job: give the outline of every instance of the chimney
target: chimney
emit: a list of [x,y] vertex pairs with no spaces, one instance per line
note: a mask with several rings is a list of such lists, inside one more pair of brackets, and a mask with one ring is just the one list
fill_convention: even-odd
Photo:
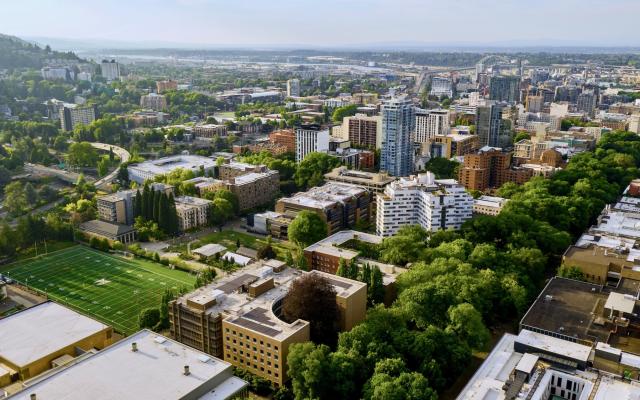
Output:
[[131,345],[131,350],[132,352],[136,352],[138,351],[137,344],[136,342],[132,342]]
[[186,376],[189,376],[190,374],[189,366],[187,365],[184,366],[184,370],[183,374]]
[[36,400],[37,396],[36,397],[36,393],[32,393],[31,395],[30,393],[30,400]]

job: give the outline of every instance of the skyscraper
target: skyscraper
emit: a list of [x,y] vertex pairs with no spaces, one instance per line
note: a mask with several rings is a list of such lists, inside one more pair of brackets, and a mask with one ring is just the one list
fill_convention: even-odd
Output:
[[110,60],[103,60],[101,63],[101,73],[104,78],[108,81],[116,80],[120,78],[120,64],[114,60],[108,61]]
[[520,76],[494,76],[490,78],[489,87],[489,99],[491,100],[504,101],[513,103],[519,100],[519,96]]
[[478,106],[476,113],[476,133],[479,138],[479,145],[482,147],[487,146],[496,147],[500,147],[500,142],[502,119],[502,106],[495,104],[488,104],[486,105]]
[[298,79],[290,79],[288,80],[287,81],[287,97],[299,97],[300,95],[300,80]]
[[380,166],[381,170],[387,171],[391,176],[409,176],[413,171],[413,144],[411,138],[415,125],[415,112],[412,103],[405,98],[401,97],[385,101],[382,107],[382,146]]

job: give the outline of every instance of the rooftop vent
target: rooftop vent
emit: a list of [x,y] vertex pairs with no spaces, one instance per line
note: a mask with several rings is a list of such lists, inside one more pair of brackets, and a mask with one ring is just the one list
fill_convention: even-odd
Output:
[[31,395],[30,393],[30,400],[36,400],[37,398],[36,393],[32,393]]
[[136,352],[138,351],[137,344],[136,342],[132,342],[131,345],[131,350],[132,352]]
[[190,374],[190,369],[188,365],[186,365],[184,366],[184,370],[183,374],[186,376],[189,376]]
[[549,302],[553,300],[553,296],[551,295],[545,295],[544,301]]

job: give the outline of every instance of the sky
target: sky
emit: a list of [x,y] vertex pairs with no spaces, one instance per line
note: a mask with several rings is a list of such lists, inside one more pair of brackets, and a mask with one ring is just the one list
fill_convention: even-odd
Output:
[[167,43],[215,46],[259,46],[263,45],[325,47],[409,43],[437,44],[520,45],[640,46],[640,35],[637,30],[640,0],[332,0],[32,0],[0,0],[0,33],[32,38],[39,37],[131,42],[152,44]]

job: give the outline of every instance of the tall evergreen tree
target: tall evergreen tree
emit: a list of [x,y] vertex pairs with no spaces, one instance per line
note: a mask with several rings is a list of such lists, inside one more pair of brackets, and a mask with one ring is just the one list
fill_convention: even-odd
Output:
[[149,186],[145,185],[143,189],[141,203],[141,216],[146,220],[148,220],[150,215],[149,210]]
[[370,291],[371,295],[370,299],[372,304],[380,304],[384,302],[384,291],[383,276],[378,266],[373,266],[371,273],[371,285],[370,283],[371,291]]
[[141,195],[139,188],[136,192],[136,194],[133,198],[133,215],[134,219],[139,216],[142,215],[142,193]]
[[347,277],[348,273],[347,268],[348,268],[345,260],[341,257],[339,260],[338,269],[337,267],[336,275],[343,277]]
[[153,203],[152,220],[158,222],[159,218],[160,210],[160,203],[162,195],[163,194],[159,191],[154,190],[153,193]]
[[173,194],[170,194],[168,198],[168,211],[169,217],[168,230],[171,235],[176,235],[179,231],[179,223],[177,214],[176,209],[175,200]]

